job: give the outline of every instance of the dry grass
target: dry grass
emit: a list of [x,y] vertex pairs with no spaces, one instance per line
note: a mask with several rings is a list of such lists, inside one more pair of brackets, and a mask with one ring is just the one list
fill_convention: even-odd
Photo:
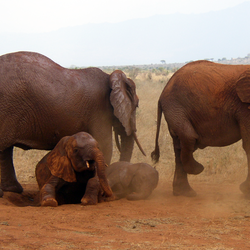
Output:
[[[132,162],[145,162],[152,164],[150,155],[154,148],[156,125],[157,101],[163,89],[171,75],[161,75],[151,74],[151,81],[148,76],[148,72],[142,72],[136,77],[135,81],[137,86],[137,93],[140,99],[139,108],[137,112],[137,131],[138,137],[147,155],[146,158],[142,155],[136,145],[135,147]],[[205,168],[204,172],[198,176],[189,176],[190,182],[195,181],[210,182],[236,182],[240,184],[246,177],[247,166],[245,153],[241,147],[241,142],[235,143],[237,144],[222,148],[208,148],[195,152],[195,156],[198,161],[204,164]],[[46,152],[37,150],[25,151],[19,149],[15,149],[14,154],[14,163],[16,167],[17,177],[21,183],[31,183],[35,182],[35,166]],[[161,157],[159,162],[156,166],[160,174],[161,181],[172,180],[174,171],[174,156],[171,138],[168,132],[165,120],[163,118],[160,135],[160,142]],[[118,151],[114,147],[113,161],[118,160]]]

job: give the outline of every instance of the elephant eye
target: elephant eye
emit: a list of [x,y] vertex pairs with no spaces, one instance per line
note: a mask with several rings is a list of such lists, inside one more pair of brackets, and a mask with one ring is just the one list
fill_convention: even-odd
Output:
[[76,154],[78,153],[79,149],[78,148],[74,148],[73,153]]

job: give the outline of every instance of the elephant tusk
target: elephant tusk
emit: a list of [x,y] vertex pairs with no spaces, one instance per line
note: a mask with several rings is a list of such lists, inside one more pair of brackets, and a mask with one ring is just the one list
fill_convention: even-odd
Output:
[[115,132],[115,139],[116,145],[119,151],[120,152],[121,152],[121,148],[118,136],[118,134],[119,133]]
[[133,136],[135,141],[136,141],[136,143],[138,146],[143,155],[146,156],[146,155],[139,142],[135,132],[133,132]]
[[90,168],[88,161],[86,161],[87,168]]

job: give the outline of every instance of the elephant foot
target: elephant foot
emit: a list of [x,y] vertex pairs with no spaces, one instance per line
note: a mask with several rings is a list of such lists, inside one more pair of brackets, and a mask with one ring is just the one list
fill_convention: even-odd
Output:
[[0,197],[3,197],[3,192],[1,188],[0,189]]
[[45,206],[56,207],[58,206],[58,202],[53,198],[51,197],[49,198],[43,199],[41,203],[41,206]]
[[173,189],[173,195],[176,196],[180,196],[193,197],[197,196],[197,194],[190,186],[186,187],[180,186],[176,187],[178,186],[174,186]]
[[[21,193],[23,192],[23,188],[20,183],[16,181],[15,183],[10,183],[12,184],[8,183],[4,184],[2,181],[1,186],[2,191],[10,192]],[[0,196],[1,198],[1,194]]]
[[195,161],[193,162],[191,163],[193,164],[187,164],[183,165],[183,168],[186,173],[196,175],[200,174],[204,169],[203,165]]
[[98,203],[97,196],[96,198],[84,197],[81,199],[81,205],[85,206],[88,205],[96,205]]

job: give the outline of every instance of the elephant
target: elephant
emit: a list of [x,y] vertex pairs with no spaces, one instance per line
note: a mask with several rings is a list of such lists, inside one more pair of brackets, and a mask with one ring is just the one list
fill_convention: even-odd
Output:
[[13,163],[13,147],[18,147],[24,149],[52,150],[61,138],[83,131],[87,132],[93,136],[98,142],[106,163],[110,164],[112,153],[112,128],[113,128],[117,145],[120,151],[120,160],[130,161],[135,140],[141,150],[145,154],[138,141],[136,134],[136,110],[139,101],[136,91],[135,83],[120,70],[116,70],[110,75],[95,67],[80,69],[68,69],[62,67],[48,58],[38,53],[21,51],[0,56],[0,130],[0,150],[1,184],[2,190],[20,193],[24,190],[17,180]]
[[135,163],[133,164],[129,162],[124,161],[120,161],[111,164],[106,170],[107,179],[110,186],[116,199],[125,198],[125,197],[129,200],[138,200],[145,199],[151,195],[152,191],[156,188],[158,183],[159,177],[158,171],[150,165],[146,163]]
[[99,196],[105,195],[107,197],[112,197],[113,195],[112,191],[108,183],[105,171],[106,171],[106,166],[103,155],[99,148],[97,141],[89,134],[85,132],[80,132],[70,136],[65,136],[58,142],[54,149],[44,156],[38,163],[35,171],[36,177],[40,192],[40,202],[41,206],[50,206],[55,207],[62,204],[72,204],[81,203],[85,205],[92,205],[97,204]]
[[187,64],[178,70],[171,78],[163,90],[158,101],[157,127],[155,143],[155,149],[150,155],[155,162],[159,161],[160,153],[158,140],[159,136],[162,113],[163,113],[168,126],[169,132],[172,138],[175,156],[175,170],[173,182],[173,195],[193,196],[197,195],[188,182],[187,174],[197,175],[203,171],[204,167],[194,159],[193,153],[197,148],[202,149],[208,146],[215,147],[223,147],[234,143],[242,139],[242,146],[246,153],[248,162],[248,174],[246,180],[240,185],[240,189],[246,197],[250,195],[250,104],[250,65],[226,65],[204,60],[200,60]]

